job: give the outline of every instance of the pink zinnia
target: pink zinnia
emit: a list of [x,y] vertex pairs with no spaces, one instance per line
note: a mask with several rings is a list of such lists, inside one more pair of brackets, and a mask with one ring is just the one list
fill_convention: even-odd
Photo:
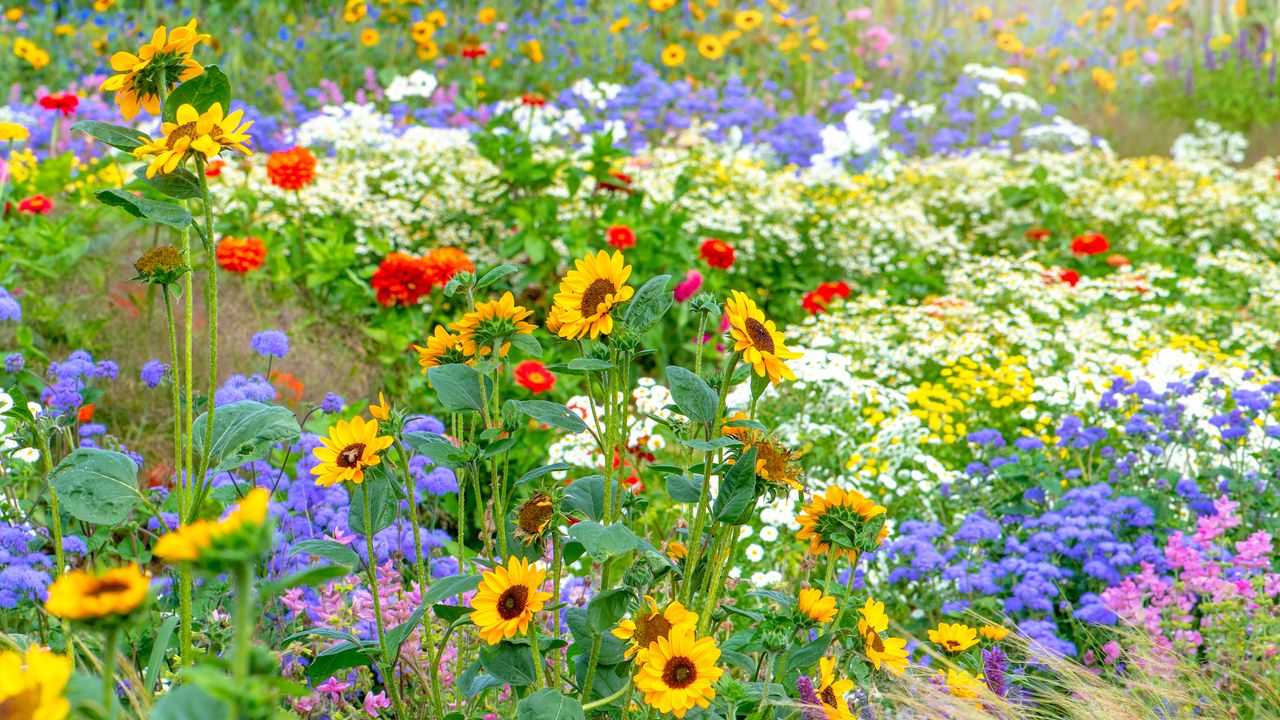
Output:
[[674,297],[677,302],[683,303],[690,299],[702,287],[703,281],[703,276],[699,271],[692,269],[687,271],[686,278],[675,286],[674,291]]

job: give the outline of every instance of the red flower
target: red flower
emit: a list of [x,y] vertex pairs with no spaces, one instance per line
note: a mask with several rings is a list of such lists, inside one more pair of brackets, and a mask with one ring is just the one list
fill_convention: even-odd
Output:
[[270,182],[275,186],[284,190],[298,190],[311,184],[315,178],[316,159],[308,149],[300,147],[294,147],[286,151],[280,151],[274,152],[269,156],[267,164],[267,172]]
[[[270,375],[269,381],[274,385],[279,384],[291,395],[294,402],[300,402],[304,391],[304,383],[291,373],[273,370]],[[279,400],[284,397],[284,393],[281,388],[277,387],[277,392],[276,399]]]
[[1124,267],[1132,264],[1131,260],[1124,255],[1116,254],[1112,254],[1106,259],[1107,265],[1114,267]]
[[713,238],[708,238],[701,244],[700,255],[712,268],[728,269],[734,264],[735,252],[733,248],[721,240]]
[[554,387],[557,379],[555,375],[546,369],[543,364],[535,360],[524,360],[514,368],[514,376],[517,383],[526,388],[536,395],[550,390]]
[[40,98],[38,102],[41,107],[48,110],[61,112],[65,116],[69,116],[75,113],[78,107],[79,102],[79,98],[76,94],[68,92],[59,92],[50,94]]
[[376,292],[377,301],[384,306],[399,304],[407,307],[417,304],[421,296],[428,294],[431,290],[435,281],[436,271],[433,265],[427,259],[396,252],[387,256],[382,262],[371,278],[371,285]]
[[31,215],[42,215],[47,214],[52,210],[53,206],[52,200],[43,195],[37,194],[24,199],[20,201],[17,207],[18,212]]
[[431,273],[432,281],[442,286],[446,285],[459,271],[474,272],[475,268],[473,264],[462,250],[455,247],[442,247],[431,251],[425,259]]
[[1051,282],[1055,279],[1072,287],[1076,286],[1080,279],[1079,273],[1072,269],[1058,269],[1054,275],[1050,275],[1046,277],[1046,282]]
[[625,250],[636,246],[636,235],[632,229],[623,225],[616,225],[608,228],[606,234],[608,244],[613,247],[619,250]]
[[1070,248],[1073,254],[1080,256],[1094,255],[1104,253],[1110,248],[1108,239],[1103,235],[1096,233],[1089,233],[1078,236],[1072,240]]
[[463,58],[470,59],[477,59],[485,57],[488,53],[486,47],[482,45],[471,45],[463,48],[461,52]]
[[94,404],[90,403],[81,407],[78,412],[77,418],[80,423],[87,423],[91,422],[94,414]]
[[205,169],[206,177],[212,178],[214,177],[218,177],[225,166],[226,162],[220,159],[214,159],[206,164]]
[[1050,236],[1050,232],[1047,228],[1039,227],[1034,227],[1027,230],[1024,236],[1029,240],[1038,242],[1043,240]]
[[521,95],[520,102],[524,105],[532,107],[541,107],[547,104],[547,99],[538,93],[528,92]]
[[226,237],[217,246],[215,255],[219,266],[226,271],[237,273],[246,273],[261,267],[265,259],[266,249],[262,241],[254,237],[242,238]]
[[633,192],[632,186],[633,180],[629,175],[616,171],[611,171],[609,174],[611,180],[603,180],[598,182],[598,187],[602,189],[629,194]]
[[815,290],[808,293],[802,298],[802,305],[809,313],[814,315],[827,311],[829,305],[836,297],[847,298],[850,293],[850,289],[846,282],[823,282]]

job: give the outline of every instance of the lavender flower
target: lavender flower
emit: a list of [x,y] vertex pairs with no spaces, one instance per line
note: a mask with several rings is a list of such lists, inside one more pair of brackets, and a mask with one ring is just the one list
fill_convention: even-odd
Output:
[[25,358],[19,353],[11,353],[5,357],[5,371],[11,373],[17,373],[22,371],[25,366]]
[[146,386],[153,389],[160,384],[169,368],[158,360],[153,359],[144,364],[140,372],[140,377]]
[[14,296],[4,287],[0,287],[0,321],[11,320],[17,321],[21,319],[21,307]]
[[1000,647],[996,646],[982,651],[982,656],[985,680],[989,690],[998,697],[1005,698],[1008,692],[1008,687],[1005,676],[1009,663],[1008,658]]
[[827,716],[820,699],[816,692],[811,678],[802,675],[797,678],[797,688],[803,708],[802,715],[803,720],[824,720]]
[[284,358],[289,353],[289,338],[283,331],[275,330],[267,330],[255,334],[251,340],[250,347],[264,357]]
[[320,405],[320,408],[323,412],[333,414],[340,413],[345,405],[344,399],[339,395],[329,391],[326,395]]

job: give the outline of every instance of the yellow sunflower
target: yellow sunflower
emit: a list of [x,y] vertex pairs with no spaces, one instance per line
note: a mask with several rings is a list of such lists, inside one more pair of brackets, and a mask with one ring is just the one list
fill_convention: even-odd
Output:
[[635,686],[643,695],[644,703],[664,713],[671,713],[677,718],[683,718],[689,710],[696,706],[706,708],[715,696],[714,686],[724,671],[715,665],[721,654],[712,637],[696,639],[693,630],[685,630],[659,639],[650,646],[634,679]]
[[544,493],[539,492],[522,504],[516,512],[516,528],[513,535],[528,545],[541,538],[554,515],[553,503],[551,497]]
[[724,56],[725,49],[724,45],[720,38],[714,35],[707,34],[701,36],[697,43],[697,48],[700,55],[709,60],[717,60]]
[[[815,494],[811,502],[804,507],[796,519],[801,526],[796,539],[809,540],[811,554],[821,555],[831,548],[836,533],[847,538],[867,521],[886,513],[887,509],[853,490],[845,490],[838,486],[832,486],[823,494]],[[859,552],[855,549],[846,547],[836,544],[836,551],[855,561]],[[889,531],[883,527],[877,535],[876,544],[882,543]]]
[[427,338],[424,346],[413,345],[413,349],[418,352],[418,362],[425,376],[429,368],[447,364],[463,362],[466,358],[463,351],[462,336],[451,332],[442,325],[436,325],[432,336]]
[[766,318],[755,302],[739,291],[733,291],[725,306],[730,325],[729,333],[734,343],[734,351],[741,352],[744,360],[752,366],[756,374],[762,377],[767,376],[775,386],[784,379],[795,380],[795,375],[786,365],[785,360],[801,357],[800,353],[789,350],[785,344],[785,337],[778,331],[774,322]]
[[665,553],[667,557],[674,561],[678,561],[687,557],[688,553],[687,547],[682,543],[678,541],[671,541],[668,545]]
[[854,720],[854,716],[849,711],[845,695],[854,688],[855,683],[848,679],[837,679],[834,660],[824,657],[819,661],[820,673],[820,684],[815,690],[822,703],[828,720]]
[[999,642],[1005,639],[1011,631],[1003,626],[987,624],[977,630],[983,637],[994,642]]
[[800,590],[798,597],[798,607],[802,613],[812,621],[823,624],[830,622],[836,617],[836,600],[834,596],[825,595],[822,591],[815,588],[805,588]]
[[686,51],[680,45],[674,44],[670,44],[662,51],[661,60],[666,67],[677,67],[683,64],[686,58]]
[[954,697],[966,699],[978,698],[981,691],[981,683],[978,678],[963,670],[949,668],[945,675],[945,682],[948,689]]
[[655,598],[646,595],[644,599],[649,608],[637,614],[631,619],[624,619],[610,632],[617,638],[631,642],[625,653],[625,657],[629,658],[635,655],[639,658],[639,662],[643,663],[647,652],[659,638],[669,638],[673,632],[694,632],[698,619],[698,614],[688,610],[678,601],[673,601],[665,610],[659,611]]
[[324,447],[315,448],[313,454],[322,462],[312,470],[318,485],[325,487],[341,482],[363,483],[365,469],[380,464],[381,460],[379,453],[391,446],[393,442],[392,436],[378,436],[379,427],[377,421],[356,417],[349,422],[340,420],[330,428],[328,436],[320,438]]
[[380,421],[384,421],[389,420],[391,408],[385,399],[384,393],[379,390],[378,402],[368,406],[368,411],[373,418]]
[[858,610],[860,617],[858,623],[858,633],[864,637],[869,632],[879,633],[887,631],[889,622],[884,610],[884,604],[869,597],[865,602],[863,607]]
[[139,608],[146,600],[151,580],[135,562],[126,566],[110,570],[98,576],[81,570],[74,570],[59,577],[49,587],[45,608],[51,615],[72,620],[93,620],[101,618],[125,616]]
[[733,18],[734,25],[742,32],[749,32],[759,27],[764,22],[763,14],[757,10],[752,9],[736,12]]
[[255,488],[245,495],[238,506],[221,520],[201,520],[181,526],[159,538],[153,549],[153,556],[171,563],[198,561],[201,555],[218,541],[228,537],[245,527],[260,527],[266,520],[270,495],[266,488]]
[[873,631],[869,631],[864,634],[866,656],[878,670],[884,669],[895,675],[902,676],[908,664],[906,645],[907,641],[903,638],[889,637],[884,637]]
[[109,61],[116,74],[108,77],[100,87],[100,92],[115,92],[115,100],[126,120],[135,117],[142,108],[154,115],[161,113],[160,98],[162,85],[166,93],[175,85],[200,75],[204,68],[190,56],[196,45],[208,40],[210,36],[196,32],[196,21],[192,20],[186,25],[169,30],[164,26],[157,27],[149,43],[143,44],[136,54],[121,51],[114,54]]
[[965,651],[979,642],[977,632],[974,628],[960,623],[951,624],[945,623],[940,623],[937,628],[928,631],[929,640],[943,648],[946,652],[954,654]]
[[506,567],[499,566],[483,573],[480,585],[472,601],[472,621],[479,627],[480,635],[490,645],[525,633],[535,613],[540,612],[552,593],[540,591],[546,572],[522,558],[511,557]]
[[631,273],[631,266],[625,264],[621,251],[611,256],[603,250],[594,255],[589,254],[575,262],[575,269],[568,272],[561,282],[558,292],[554,298],[553,314],[560,325],[556,332],[561,338],[578,339],[589,335],[592,339],[612,333],[614,325],[612,311],[618,305],[631,299],[635,291],[626,282]]
[[[795,461],[801,453],[791,451],[781,443],[771,438],[760,437],[764,434],[753,430],[741,452],[745,452],[752,448],[757,450],[755,468],[757,476],[784,490],[788,487],[803,492],[803,487],[799,480],[803,468]],[[736,430],[742,428],[727,428],[726,433],[730,430]]]
[[493,342],[500,339],[504,342],[498,353],[505,358],[510,346],[509,338],[517,334],[531,335],[537,326],[525,320],[533,314],[531,310],[515,304],[513,294],[508,291],[498,299],[480,303],[470,312],[450,326],[450,330],[458,334],[463,353],[467,357],[490,354]]
[[139,159],[154,156],[146,172],[149,179],[158,173],[169,174],[188,158],[198,153],[207,161],[212,159],[229,147],[248,155],[253,153],[246,145],[251,139],[247,133],[253,122],[241,123],[243,111],[236,111],[224,116],[221,104],[215,103],[201,115],[193,106],[184,104],[177,109],[176,123],[162,123],[162,138],[145,142],[133,151],[133,155]]
[[69,702],[63,695],[71,674],[72,665],[69,657],[57,654],[33,644],[27,647],[24,653],[8,651],[0,652],[0,717],[16,720],[62,720],[68,716],[70,707]]

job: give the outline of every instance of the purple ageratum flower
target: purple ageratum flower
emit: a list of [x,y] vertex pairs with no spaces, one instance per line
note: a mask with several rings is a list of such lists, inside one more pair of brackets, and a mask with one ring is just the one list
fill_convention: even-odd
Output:
[[1006,443],[1000,432],[994,429],[987,428],[970,433],[967,437],[967,441],[984,446],[1003,447]]
[[13,295],[5,287],[0,287],[0,321],[12,320],[16,321],[20,320],[22,315],[21,306]]
[[1045,445],[1039,438],[1031,436],[1025,436],[1017,438],[1014,442],[1014,445],[1017,449],[1025,451],[1032,451],[1042,449]]
[[802,720],[823,720],[827,719],[827,714],[810,678],[802,675],[797,678],[797,688],[800,700],[803,705]]
[[230,376],[220,389],[216,391],[214,396],[215,408],[236,402],[247,400],[266,403],[276,398],[276,389],[264,378],[258,374],[248,377],[238,374]]
[[328,392],[319,407],[323,412],[333,414],[340,413],[345,405],[344,399],[340,395],[330,392]]
[[11,373],[17,373],[22,371],[25,366],[25,358],[19,353],[11,353],[5,357],[5,371]]
[[264,357],[284,358],[289,353],[289,338],[285,332],[277,330],[267,330],[255,334],[252,338],[250,344],[252,349]]
[[140,378],[148,388],[154,389],[160,384],[169,368],[166,364],[162,363],[158,360],[153,359],[144,364],[140,372]]
[[95,376],[99,378],[113,380],[117,379],[119,372],[119,364],[112,360],[104,360],[99,362],[95,366]]
[[998,697],[1005,698],[1008,692],[1008,685],[1005,677],[1009,664],[1008,658],[1000,647],[995,646],[989,649],[983,649],[982,654],[984,679],[989,690]]
[[426,415],[414,415],[407,418],[402,431],[406,433],[413,432],[423,432],[441,435],[445,434],[445,427],[442,421],[432,416]]

